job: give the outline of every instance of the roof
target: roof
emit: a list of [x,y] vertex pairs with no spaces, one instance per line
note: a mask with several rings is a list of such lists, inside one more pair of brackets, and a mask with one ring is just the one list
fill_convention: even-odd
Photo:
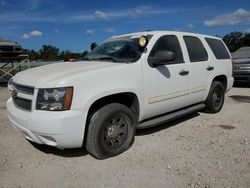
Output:
[[163,34],[169,34],[184,35],[189,35],[193,36],[206,37],[218,39],[222,40],[221,39],[221,38],[213,36],[202,34],[188,32],[172,31],[164,31],[158,30],[160,31],[148,31],[133,33],[123,34],[125,35],[114,36],[113,38],[126,36],[131,35],[148,35]]
[[7,45],[16,46],[16,45],[21,46],[17,43],[9,40],[4,39],[0,39],[0,46],[5,46]]

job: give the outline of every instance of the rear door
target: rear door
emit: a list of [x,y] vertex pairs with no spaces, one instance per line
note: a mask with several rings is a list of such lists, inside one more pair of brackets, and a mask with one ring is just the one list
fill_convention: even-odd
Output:
[[187,35],[183,36],[184,43],[185,43],[188,56],[186,59],[186,63],[187,62],[190,75],[189,78],[188,83],[190,87],[190,94],[189,98],[190,104],[194,104],[205,100],[206,95],[207,85],[209,82],[208,80],[210,72],[213,71],[214,67],[211,64],[209,59],[208,54],[200,38],[199,38],[195,36],[190,36]]

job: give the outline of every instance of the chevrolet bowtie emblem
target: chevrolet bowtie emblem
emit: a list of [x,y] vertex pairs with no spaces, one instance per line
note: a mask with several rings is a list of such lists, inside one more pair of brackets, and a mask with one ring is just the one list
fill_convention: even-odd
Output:
[[11,93],[12,97],[15,98],[17,97],[17,91],[15,90],[14,89]]

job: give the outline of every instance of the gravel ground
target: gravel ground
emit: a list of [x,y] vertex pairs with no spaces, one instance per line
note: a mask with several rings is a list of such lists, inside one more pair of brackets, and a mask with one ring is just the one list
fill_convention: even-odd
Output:
[[201,187],[205,188],[214,187],[250,187],[250,87],[241,88],[239,87],[231,90],[227,95],[224,106],[221,112],[217,114],[196,113],[189,116],[167,124],[151,129],[137,131],[137,135],[134,145],[126,152],[116,157],[104,160],[97,160],[90,156],[82,149],[58,150],[50,147],[31,144],[14,129],[7,118],[5,103],[9,95],[6,88],[0,88],[0,187],[109,187],[113,188],[122,187],[144,187]]

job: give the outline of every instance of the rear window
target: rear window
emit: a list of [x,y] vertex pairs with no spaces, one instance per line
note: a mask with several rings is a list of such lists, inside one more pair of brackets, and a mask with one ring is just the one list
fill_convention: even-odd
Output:
[[199,38],[191,36],[185,36],[183,37],[188,51],[189,57],[191,62],[195,62],[206,61],[208,60],[208,55],[202,43]]
[[221,40],[210,38],[205,38],[205,39],[210,47],[216,58],[217,59],[230,59],[230,56],[225,46]]

